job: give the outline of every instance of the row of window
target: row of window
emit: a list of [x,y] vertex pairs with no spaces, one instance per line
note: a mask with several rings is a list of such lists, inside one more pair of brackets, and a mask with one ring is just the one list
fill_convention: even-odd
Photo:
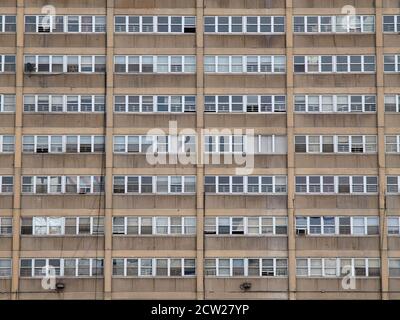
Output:
[[[296,235],[313,235],[336,236],[350,235],[359,236],[379,234],[379,217],[371,216],[296,216],[295,222]],[[287,217],[254,216],[248,217],[242,216],[214,216],[205,218],[204,227],[204,233],[208,235],[247,235],[251,236],[264,235],[286,235],[288,226]],[[113,218],[113,225],[112,230],[114,235],[196,235],[196,217],[164,216],[154,217],[122,216]],[[66,235],[70,236],[75,235],[83,236],[104,234],[104,217],[45,217],[21,217],[21,235],[40,235],[53,236]],[[388,235],[400,235],[400,217],[387,217],[387,229]],[[0,236],[12,236],[12,217],[0,217]]]
[[368,235],[379,235],[379,217],[369,216],[367,217],[359,216],[309,216],[296,216],[296,234],[319,235],[353,235],[357,236]]
[[205,192],[208,193],[236,194],[234,193],[257,194],[264,194],[268,193],[285,194],[287,191],[287,176],[205,176]]
[[[375,16],[369,15],[344,15],[342,16],[293,16],[293,32],[298,33],[375,33]],[[119,33],[196,33],[196,16],[114,16],[114,32]],[[205,16],[204,21],[204,32],[209,33],[285,33],[285,16]],[[106,32],[106,16],[59,16],[25,16],[25,32],[91,33]],[[400,16],[386,14],[383,18],[383,32],[388,33],[400,32]],[[0,32],[16,32],[16,16],[6,15],[0,17]]]
[[39,216],[37,217],[25,217],[21,218],[21,235],[47,235],[51,236],[62,235],[93,235],[104,234],[104,217],[45,217]]
[[269,277],[288,276],[288,262],[286,258],[210,258],[204,260],[204,271],[206,276],[227,277]]
[[[356,112],[376,112],[376,95],[294,95],[294,112],[321,113],[329,113]],[[389,110],[386,106],[389,101],[385,101],[385,110]]]
[[149,96],[129,95],[115,95],[114,98],[114,112],[129,112],[142,113],[165,112],[177,113],[186,112],[196,112],[196,96],[191,96],[187,95],[183,96],[178,95],[172,96],[164,95],[166,96],[155,96],[147,95]]
[[105,152],[105,136],[91,136],[75,135],[71,136],[53,135],[51,136],[22,136],[22,151],[26,153],[88,153]]
[[63,259],[55,258],[36,258],[32,259],[20,259],[20,277],[40,277],[49,276],[72,277],[103,277],[104,260],[100,258],[61,258]]
[[151,194],[157,193],[158,194],[175,194],[196,193],[196,176],[113,176],[113,192],[117,194],[128,194],[132,193]]
[[359,135],[355,136],[341,135],[335,136],[323,135],[306,135],[302,136],[295,136],[295,152],[302,153],[377,153],[377,136],[371,136]]
[[[375,56],[365,55],[336,55],[338,56],[326,55],[322,56],[316,55],[310,55],[308,56],[294,56],[294,72],[297,73],[354,73],[375,72]],[[391,71],[385,69],[385,71]]]
[[114,72],[117,73],[196,73],[196,56],[164,56],[114,56]]
[[[329,55],[321,56],[315,55],[311,56],[294,56],[294,73],[375,73],[375,56],[359,55],[343,55],[333,56]],[[286,73],[286,56],[231,56],[225,55],[223,56],[204,56],[204,73]],[[25,72],[52,73],[92,73],[97,72],[104,73],[106,69],[106,56],[85,56],[71,55],[67,56],[57,55],[26,55],[25,60]],[[162,56],[114,56],[114,72],[120,73],[196,73],[196,56]],[[400,55],[384,55],[384,73],[400,72]],[[1,55],[0,64],[0,72],[15,72],[15,56],[9,55]]]
[[22,193],[29,194],[84,194],[99,193],[104,191],[104,176],[22,176]]
[[42,73],[92,73],[97,72],[104,73],[106,70],[106,57],[102,55],[93,56],[89,55],[70,55],[66,56],[60,55],[26,55],[24,58],[25,68],[25,72],[29,73],[33,72]]
[[[294,95],[294,112],[319,113],[364,112],[376,112],[376,95]],[[205,112],[227,113],[260,112],[264,113],[281,112],[286,112],[286,96],[282,95],[206,95],[204,104]],[[99,95],[24,95],[24,112],[105,112],[105,96]],[[196,111],[196,96],[161,96],[115,95],[114,100],[114,112],[144,113],[165,112],[175,113]],[[400,112],[400,95],[385,95],[384,105],[386,112]],[[0,112],[15,112],[15,95],[0,95]]]
[[238,217],[220,216],[218,217],[206,217],[204,224],[204,233],[210,235],[287,235],[287,217]]
[[375,32],[375,16],[347,15],[341,16],[293,16],[293,31],[296,33],[371,33]]
[[359,277],[380,277],[380,259],[374,258],[349,258],[296,258],[296,271],[297,277],[341,277],[348,276]]
[[[179,194],[196,192],[196,176],[113,176],[113,192],[119,194],[136,193]],[[331,176],[295,176],[295,183],[296,193],[316,193],[345,194],[378,193],[378,176]],[[205,193],[237,194],[277,193],[285,194],[287,190],[287,176],[205,176]],[[104,191],[104,176],[22,176],[22,193],[51,194],[61,194],[65,193],[76,194],[98,193]],[[387,176],[387,194],[400,193],[400,176]],[[13,193],[13,176],[0,176],[0,193]]]
[[117,33],[196,33],[196,16],[114,16],[115,20],[114,31]]
[[[251,154],[287,154],[287,136],[263,135],[248,136],[244,135],[204,135],[204,152],[209,153],[241,153],[245,152]],[[355,136],[343,135],[304,135],[295,137],[295,152],[300,153],[377,153],[377,135],[359,135]],[[22,152],[27,153],[101,153],[105,151],[105,136],[78,135],[51,135],[47,136],[22,136]],[[143,153],[152,152],[171,153],[196,152],[196,136],[186,136],[182,135],[176,136],[128,135],[130,136],[114,136],[113,149],[114,153]],[[385,139],[385,147],[386,153],[400,153],[400,135],[387,135]],[[13,153],[15,146],[14,136],[0,135],[0,153]]]
[[295,176],[295,189],[296,193],[324,193],[337,194],[376,193],[378,192],[378,177],[374,176]]
[[204,19],[204,32],[207,33],[285,33],[285,16],[205,16]]
[[178,217],[180,216],[172,217],[165,216],[155,217],[148,217],[127,216],[123,217],[113,217],[113,234],[116,235],[192,235],[196,234],[196,217]]
[[[296,277],[323,277],[332,278],[348,276],[361,277],[380,277],[380,259],[376,258],[296,258]],[[283,258],[208,258],[204,260],[205,266],[204,272],[206,276],[223,277],[286,277],[288,273],[287,259]],[[196,275],[195,259],[185,258],[114,258],[112,262],[113,268],[112,275],[116,277],[183,277]],[[52,275],[64,277],[103,277],[104,260],[95,258],[33,258],[33,259],[20,259],[20,277],[40,277]],[[3,258],[0,261],[0,278],[11,277],[12,273],[12,260]],[[389,277],[400,277],[400,259],[389,258]]]
[[112,275],[118,277],[139,277],[143,276],[148,277],[179,277],[196,276],[196,270],[195,259],[185,258],[116,258],[112,260],[113,266],[113,271]]
[[58,112],[56,113],[65,112],[105,112],[105,95],[24,95],[24,105],[23,112],[42,112],[40,113],[48,112]]
[[72,16],[48,15],[44,16],[33,16],[29,15],[25,17],[25,32],[30,33],[43,32],[50,33],[48,32],[67,33],[104,33],[106,30],[106,16],[80,16],[76,15]]

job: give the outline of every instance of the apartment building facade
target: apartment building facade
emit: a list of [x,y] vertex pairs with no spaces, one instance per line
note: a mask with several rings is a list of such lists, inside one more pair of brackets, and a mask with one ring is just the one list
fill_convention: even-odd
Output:
[[400,299],[400,1],[394,0],[174,0],[2,0],[0,12],[0,299]]

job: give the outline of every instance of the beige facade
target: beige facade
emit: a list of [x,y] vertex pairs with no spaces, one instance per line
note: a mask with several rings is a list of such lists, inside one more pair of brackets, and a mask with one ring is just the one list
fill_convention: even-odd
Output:
[[[388,235],[388,217],[400,217],[399,194],[387,195],[387,176],[400,176],[400,155],[385,152],[385,135],[400,135],[400,113],[385,113],[385,95],[400,95],[400,73],[385,73],[383,56],[400,54],[400,33],[383,33],[383,15],[400,15],[399,1],[390,0],[317,1],[305,0],[107,0],[83,0],[55,1],[33,0],[2,0],[0,6],[0,15],[16,15],[16,32],[0,32],[0,55],[16,55],[16,73],[0,73],[0,95],[16,95],[15,113],[0,113],[0,135],[12,135],[16,138],[14,154],[0,153],[0,176],[14,176],[13,194],[0,194],[0,217],[12,217],[12,235],[0,236],[0,259],[12,259],[11,277],[0,277],[0,299],[400,299],[400,278],[389,274],[389,259],[400,259],[400,236]],[[177,121],[178,128],[219,128],[254,129],[257,135],[287,135],[287,154],[263,154],[255,156],[255,168],[251,175],[266,176],[287,176],[287,191],[283,194],[211,194],[204,190],[205,176],[234,176],[236,167],[232,165],[180,164],[150,165],[143,155],[114,153],[113,136],[144,135],[152,128],[168,129],[169,121]],[[21,276],[20,259],[65,259],[78,258],[104,259],[104,275],[99,277],[58,277],[57,282],[65,285],[64,290],[44,290],[39,277]],[[343,258],[379,259],[380,271],[378,276],[357,277],[355,290],[342,289],[342,277],[314,276],[296,276],[296,258]],[[341,8],[346,5],[355,6],[357,14],[375,16],[375,33],[319,34],[293,33],[293,16],[342,15]],[[25,15],[42,15],[44,5],[55,5],[57,15],[98,15],[106,17],[107,31],[98,33],[54,33],[24,32]],[[296,235],[296,216],[348,216],[379,217],[379,235]],[[295,152],[295,135],[369,135],[377,137],[377,152],[371,154],[303,153]],[[210,55],[286,55],[286,72],[281,74],[205,73],[204,58]],[[105,175],[105,192],[101,194],[27,194],[22,192],[22,176],[98,176]],[[196,233],[187,235],[133,235],[113,234],[113,218],[126,216],[153,217],[196,217]],[[131,195],[113,193],[113,176],[196,176],[195,192],[184,194],[161,194]],[[24,218],[37,217],[104,217],[104,235],[21,235],[21,222]],[[376,55],[376,73],[294,73],[294,55]],[[23,153],[23,135],[105,135],[105,153]],[[114,73],[114,58],[118,56],[180,55],[196,57],[196,73],[168,74]],[[376,113],[299,113],[294,110],[295,95],[376,95]],[[285,16],[285,33],[273,35],[204,33],[204,16],[262,16]],[[287,258],[287,276],[214,276],[205,274],[205,260],[214,258]],[[118,95],[183,95],[196,97],[196,111],[191,113],[114,113],[114,97]],[[379,183],[375,194],[307,194],[296,192],[296,176],[377,176]],[[106,73],[25,73],[24,58],[28,55],[94,55],[106,57]],[[205,95],[277,95],[286,96],[286,112],[266,113],[205,113]],[[113,259],[168,258],[195,259],[196,276],[113,276]],[[240,217],[287,217],[287,234],[237,235],[204,234],[206,217]],[[105,95],[106,113],[78,113],[24,112],[25,95]],[[114,16],[164,16],[196,16],[196,33],[179,34],[169,33],[114,33]],[[242,283],[251,283],[251,288],[244,291]]]

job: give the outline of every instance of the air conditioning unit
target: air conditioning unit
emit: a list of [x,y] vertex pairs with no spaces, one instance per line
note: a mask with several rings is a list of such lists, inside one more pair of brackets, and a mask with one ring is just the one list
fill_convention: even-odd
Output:
[[252,284],[248,282],[245,282],[240,285],[240,289],[244,291],[250,290],[252,286]]
[[304,235],[302,236],[307,235],[307,229],[296,229],[296,235],[301,235],[299,236]]
[[26,63],[25,66],[25,71],[30,73],[31,72],[37,71],[36,70],[36,65],[32,63]]

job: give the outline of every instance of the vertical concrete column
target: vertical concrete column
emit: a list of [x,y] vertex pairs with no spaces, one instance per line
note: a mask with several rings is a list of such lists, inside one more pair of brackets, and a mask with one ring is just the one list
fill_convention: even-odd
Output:
[[11,299],[18,299],[19,279],[19,268],[20,246],[20,229],[21,207],[21,184],[22,150],[21,146],[22,134],[22,123],[23,101],[24,54],[24,0],[17,0],[16,27],[16,102],[15,125],[15,143],[14,166],[14,180],[13,213],[13,228],[12,251],[12,285],[11,283],[12,292]]
[[389,287],[388,268],[388,258],[386,218],[386,170],[385,147],[385,124],[384,101],[384,66],[383,57],[384,53],[383,46],[383,26],[382,9],[383,7],[382,0],[378,0],[375,2],[376,32],[376,82],[377,104],[377,123],[378,143],[379,199],[380,235],[380,248],[381,270],[381,295],[382,299],[386,300],[389,298],[388,291]]
[[105,185],[105,203],[104,222],[105,226],[104,230],[105,234],[104,255],[104,299],[108,300],[112,298],[112,227],[113,205],[113,128],[113,106],[114,84],[114,62],[113,58],[114,50],[114,0],[108,0],[107,3],[106,13],[107,17],[106,50],[106,99],[105,132],[106,136],[105,141]]
[[201,134],[204,127],[204,24],[204,0],[196,0],[196,64],[197,68],[196,73],[196,120],[197,142],[197,156],[198,162],[196,168],[196,213],[197,217],[196,221],[197,225],[196,254],[196,272],[197,276],[196,295],[197,299],[201,300],[205,298],[204,289],[204,217],[205,213],[204,202],[204,165],[201,161],[203,148],[202,144]]
[[287,181],[288,195],[287,199],[288,215],[288,275],[289,299],[296,299],[296,259],[295,230],[294,226],[295,222],[295,210],[294,201],[295,195],[294,191],[295,179],[294,144],[294,130],[293,95],[294,80],[293,71],[293,28],[292,24],[293,18],[293,0],[286,0],[286,48],[287,70],[286,84],[287,106],[287,136],[288,152],[287,161],[288,165],[287,172]]

